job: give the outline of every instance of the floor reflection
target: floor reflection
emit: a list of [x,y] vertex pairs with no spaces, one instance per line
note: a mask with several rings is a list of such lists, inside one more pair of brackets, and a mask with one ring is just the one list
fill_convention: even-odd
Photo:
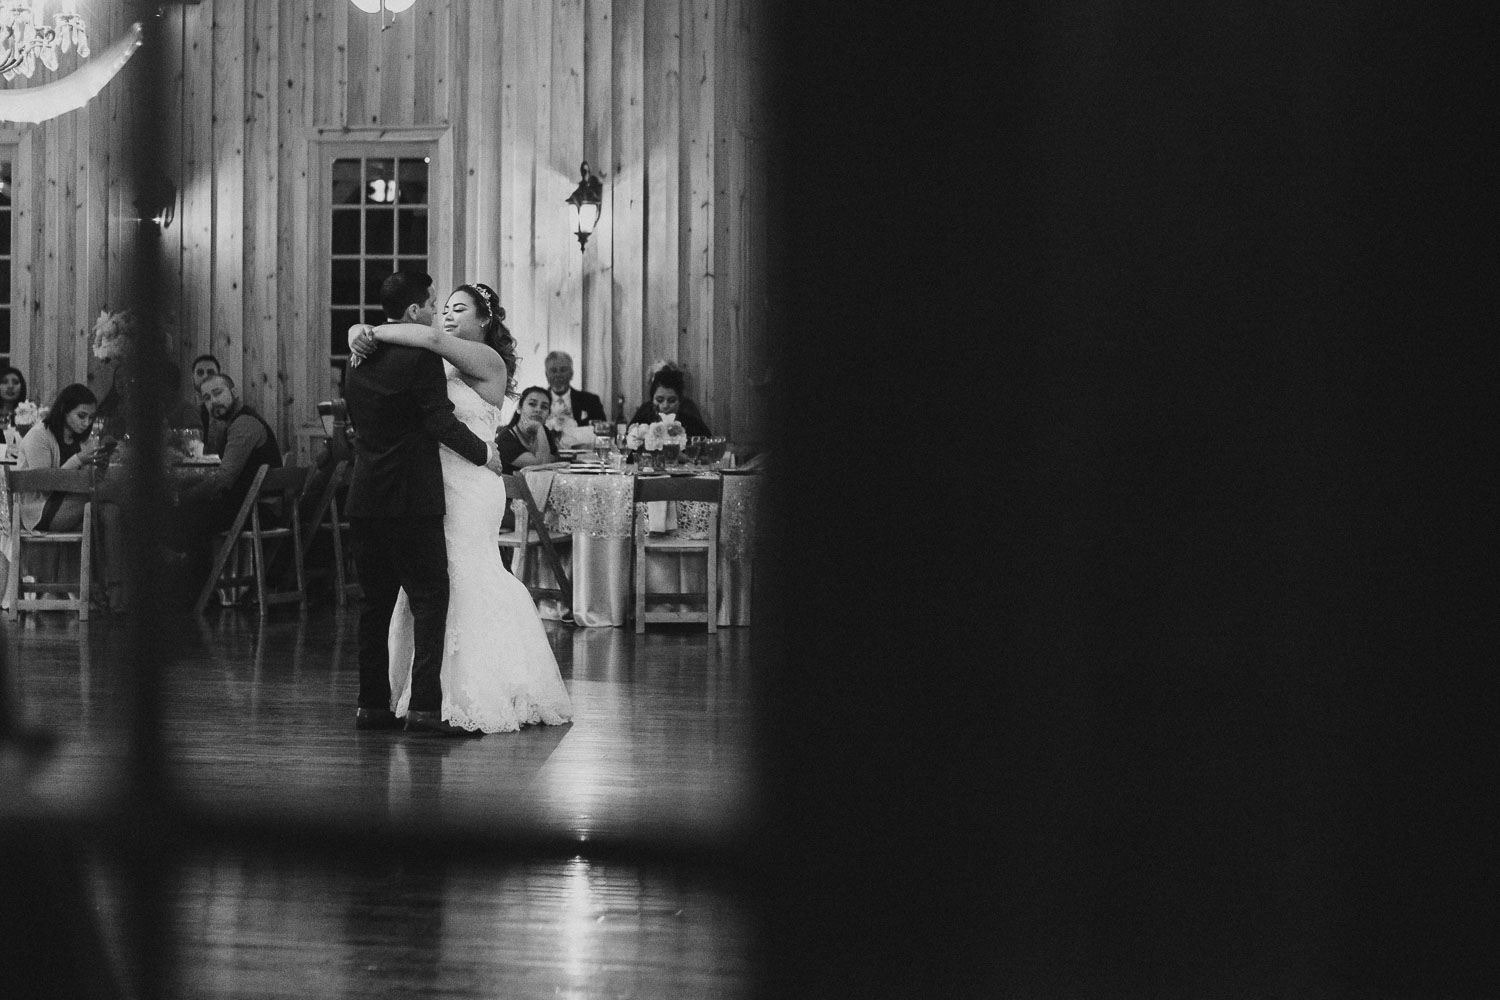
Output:
[[296,995],[355,998],[548,996],[747,997],[747,915],[724,894],[677,877],[628,867],[591,864],[583,859],[492,871],[431,856],[393,855],[349,860],[334,870],[225,858],[203,860],[189,867],[176,906],[184,942],[184,994],[208,1000]]

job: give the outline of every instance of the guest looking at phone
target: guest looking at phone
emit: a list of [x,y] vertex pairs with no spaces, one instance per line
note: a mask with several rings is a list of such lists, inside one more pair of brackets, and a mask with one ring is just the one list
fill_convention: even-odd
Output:
[[[74,383],[61,389],[44,420],[32,427],[22,440],[17,465],[21,469],[83,469],[94,460],[99,448],[99,440],[91,434],[98,402],[92,391],[85,385]],[[28,529],[46,531],[74,531],[82,526],[85,498],[77,494],[18,493],[16,499],[20,504],[22,526]]]

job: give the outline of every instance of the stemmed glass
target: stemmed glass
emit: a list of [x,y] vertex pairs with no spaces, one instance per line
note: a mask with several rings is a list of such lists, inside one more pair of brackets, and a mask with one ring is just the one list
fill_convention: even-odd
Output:
[[594,433],[593,448],[596,457],[601,465],[606,463],[612,442],[614,431],[613,425],[608,421],[602,420],[596,420],[591,422]]
[[690,465],[697,467],[700,463],[700,459],[706,439],[704,436],[690,436],[684,449],[684,455]]
[[727,438],[714,436],[706,438],[703,451],[704,460],[716,471],[720,470],[727,443]]

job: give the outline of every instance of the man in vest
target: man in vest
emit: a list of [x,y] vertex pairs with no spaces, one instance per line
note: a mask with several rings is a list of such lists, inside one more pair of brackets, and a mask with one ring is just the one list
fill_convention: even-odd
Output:
[[253,408],[243,403],[230,376],[221,372],[206,377],[200,387],[201,400],[213,419],[227,428],[220,466],[182,491],[179,500],[182,506],[197,513],[201,519],[201,526],[209,535],[229,529],[261,464],[279,468],[283,465],[280,449],[271,427]]

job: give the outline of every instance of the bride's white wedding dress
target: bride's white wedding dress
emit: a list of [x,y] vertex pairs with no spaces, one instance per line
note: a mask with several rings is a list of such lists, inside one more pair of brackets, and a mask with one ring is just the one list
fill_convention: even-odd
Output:
[[[497,542],[506,505],[504,481],[487,467],[473,464],[446,447],[440,449],[446,508],[444,527],[450,578],[450,595],[441,678],[442,688],[441,718],[461,727],[488,733],[514,731],[527,724],[563,724],[572,718],[571,702],[529,590],[506,569]],[[393,613],[389,637],[391,687],[396,715],[405,715],[410,697],[410,671],[413,653],[413,621],[404,589]],[[448,396],[455,406],[455,415],[483,440],[494,440],[501,411],[487,402],[446,362]]]

